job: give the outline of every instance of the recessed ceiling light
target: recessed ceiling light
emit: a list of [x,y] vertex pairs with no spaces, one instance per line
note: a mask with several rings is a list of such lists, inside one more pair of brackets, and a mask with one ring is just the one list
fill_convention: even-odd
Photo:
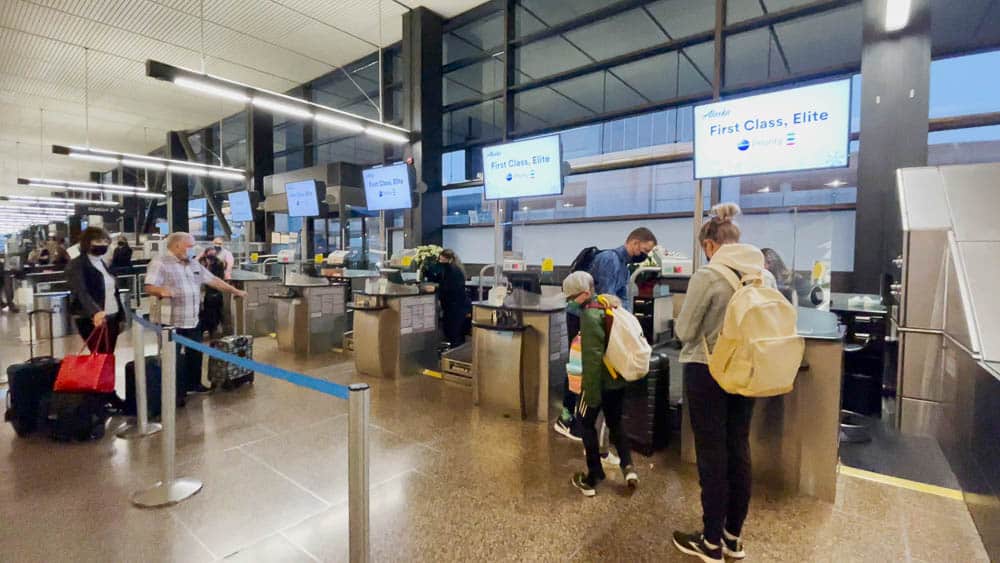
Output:
[[847,184],[844,180],[836,179],[832,181],[824,184],[825,186],[833,188],[837,188],[843,186]]
[[759,194],[760,193],[769,193],[771,190],[770,186],[764,186],[764,187],[757,190]]

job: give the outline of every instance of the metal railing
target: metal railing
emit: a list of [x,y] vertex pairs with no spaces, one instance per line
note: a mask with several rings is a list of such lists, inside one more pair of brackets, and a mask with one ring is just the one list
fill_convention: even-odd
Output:
[[[177,350],[179,346],[266,376],[287,382],[348,401],[349,541],[350,562],[367,563],[370,559],[369,468],[369,450],[370,387],[362,383],[346,386],[232,355],[177,334],[174,327],[156,324],[133,312],[132,336],[134,340],[135,357],[136,423],[120,430],[118,437],[126,439],[142,438],[161,432],[162,473],[160,481],[151,487],[132,493],[132,503],[141,507],[159,507],[177,504],[198,493],[205,486],[200,480],[176,476],[176,436]],[[161,424],[150,423],[148,417],[145,342],[145,331],[155,332],[159,338],[159,353],[161,360]]]

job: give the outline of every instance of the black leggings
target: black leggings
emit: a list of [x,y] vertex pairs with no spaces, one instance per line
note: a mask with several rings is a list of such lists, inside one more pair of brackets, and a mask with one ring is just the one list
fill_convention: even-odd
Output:
[[625,388],[614,390],[606,390],[601,393],[601,405],[596,408],[589,406],[582,397],[577,403],[577,411],[576,415],[582,427],[582,434],[588,470],[588,476],[591,480],[605,477],[600,457],[599,438],[596,423],[599,414],[603,411],[605,422],[610,432],[611,441],[615,446],[623,468],[632,464],[629,440],[621,425],[625,394]]
[[683,367],[686,402],[689,411],[697,458],[703,513],[704,534],[707,541],[719,545],[724,527],[732,535],[739,536],[748,512],[751,490],[751,459],[749,443],[750,426],[754,404],[753,399],[725,392],[712,377],[707,365],[687,362]]

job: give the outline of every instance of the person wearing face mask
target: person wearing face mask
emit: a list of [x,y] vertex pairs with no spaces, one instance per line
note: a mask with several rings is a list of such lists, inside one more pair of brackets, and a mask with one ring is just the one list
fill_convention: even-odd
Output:
[[106,325],[108,339],[98,338],[88,343],[92,353],[114,353],[121,326],[126,310],[119,298],[117,283],[103,259],[109,249],[110,239],[108,233],[99,227],[89,227],[82,232],[79,243],[80,255],[70,261],[66,269],[71,296],[71,310],[81,337],[87,341],[96,328]]
[[[201,288],[204,286],[245,298],[246,293],[232,286],[216,276],[194,259],[195,238],[187,232],[174,232],[166,238],[167,252],[151,261],[147,272],[145,290],[149,295],[163,299],[170,299],[171,311],[169,322],[181,336],[200,342],[202,338],[202,331],[199,325],[199,314],[201,306]],[[201,383],[202,365],[201,353],[178,345],[177,356],[177,370],[180,391],[191,393],[204,393],[211,390]]]
[[445,249],[439,255],[437,263],[428,267],[427,280],[438,284],[438,294],[442,309],[443,321],[443,332],[448,343],[453,348],[463,344],[465,340],[465,322],[471,308],[471,304],[465,289],[466,279],[464,270],[456,253],[450,249]]
[[626,310],[632,311],[632,304],[628,296],[628,290],[630,274],[629,265],[645,261],[650,253],[657,244],[657,240],[654,234],[647,228],[641,227],[632,231],[628,236],[624,245],[617,248],[603,251],[595,256],[589,272],[593,277],[597,293],[618,296]]
[[231,251],[224,247],[224,239],[221,237],[215,237],[211,246],[203,250],[197,258],[200,262],[204,255],[210,251],[212,251],[217,259],[224,265],[224,273],[221,277],[226,280],[230,280],[235,263],[235,258]]
[[[725,557],[742,560],[745,556],[741,534],[748,513],[751,489],[750,426],[754,403],[752,398],[726,393],[709,372],[706,350],[713,349],[720,333],[728,304],[735,292],[729,281],[715,269],[701,267],[691,278],[681,311],[675,322],[676,335],[683,345],[680,355],[683,371],[685,406],[689,411],[697,458],[703,515],[703,529],[694,533],[673,532],[673,543],[678,550],[706,562],[723,561]],[[741,211],[735,203],[723,203],[712,208],[709,219],[703,224],[699,233],[699,242],[711,264],[727,267],[739,276],[754,275],[763,277],[765,286],[776,287],[774,277],[766,270],[763,252],[754,246],[739,243],[741,232],[734,219]]]
[[118,238],[116,249],[115,247],[110,266],[113,271],[129,268],[131,265],[133,251],[128,242],[127,238],[123,235]]
[[618,455],[618,463],[625,483],[631,489],[638,487],[638,477],[632,462],[628,437],[621,425],[626,387],[627,383],[623,378],[611,374],[603,359],[607,346],[608,330],[610,325],[607,310],[621,306],[616,296],[595,294],[594,280],[591,275],[581,270],[570,274],[562,283],[562,292],[568,304],[580,305],[580,363],[582,374],[581,392],[576,407],[576,416],[581,427],[587,468],[586,472],[574,473],[571,483],[587,497],[595,496],[597,487],[606,477],[601,456],[597,424],[598,416],[602,413]]

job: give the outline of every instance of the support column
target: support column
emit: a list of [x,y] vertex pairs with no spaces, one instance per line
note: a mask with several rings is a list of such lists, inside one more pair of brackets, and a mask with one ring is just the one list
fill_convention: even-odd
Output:
[[421,244],[442,244],[442,232],[441,156],[443,142],[442,119],[442,17],[423,7],[411,10],[403,15],[402,57],[405,65],[404,74],[404,126],[412,130],[417,140],[409,147],[408,156],[412,158],[416,173],[417,190],[420,194],[417,207],[412,212],[408,227],[407,245],[412,247]]
[[[246,111],[247,115],[247,131],[246,135],[247,159],[247,167],[251,182],[247,187],[248,191],[257,192],[259,201],[264,201],[264,177],[274,173],[273,126],[273,118],[269,112],[257,111],[253,106],[248,104]],[[247,241],[265,242],[266,233],[273,230],[273,225],[269,226],[265,224],[265,212],[254,210],[254,225],[252,238],[248,236]]]
[[930,57],[931,49],[929,0],[912,0],[908,26],[891,34],[885,31],[885,0],[865,0],[862,65],[862,96],[853,288],[855,292],[883,294],[887,298],[888,277],[892,275],[890,261],[902,251],[901,221],[895,176],[898,168],[927,165]]
[[[189,227],[188,214],[188,202],[190,198],[189,181],[187,175],[170,172],[166,172],[167,210],[167,216],[170,232],[188,231]],[[187,160],[180,138],[181,133],[171,131],[167,133],[166,152],[166,159]]]

